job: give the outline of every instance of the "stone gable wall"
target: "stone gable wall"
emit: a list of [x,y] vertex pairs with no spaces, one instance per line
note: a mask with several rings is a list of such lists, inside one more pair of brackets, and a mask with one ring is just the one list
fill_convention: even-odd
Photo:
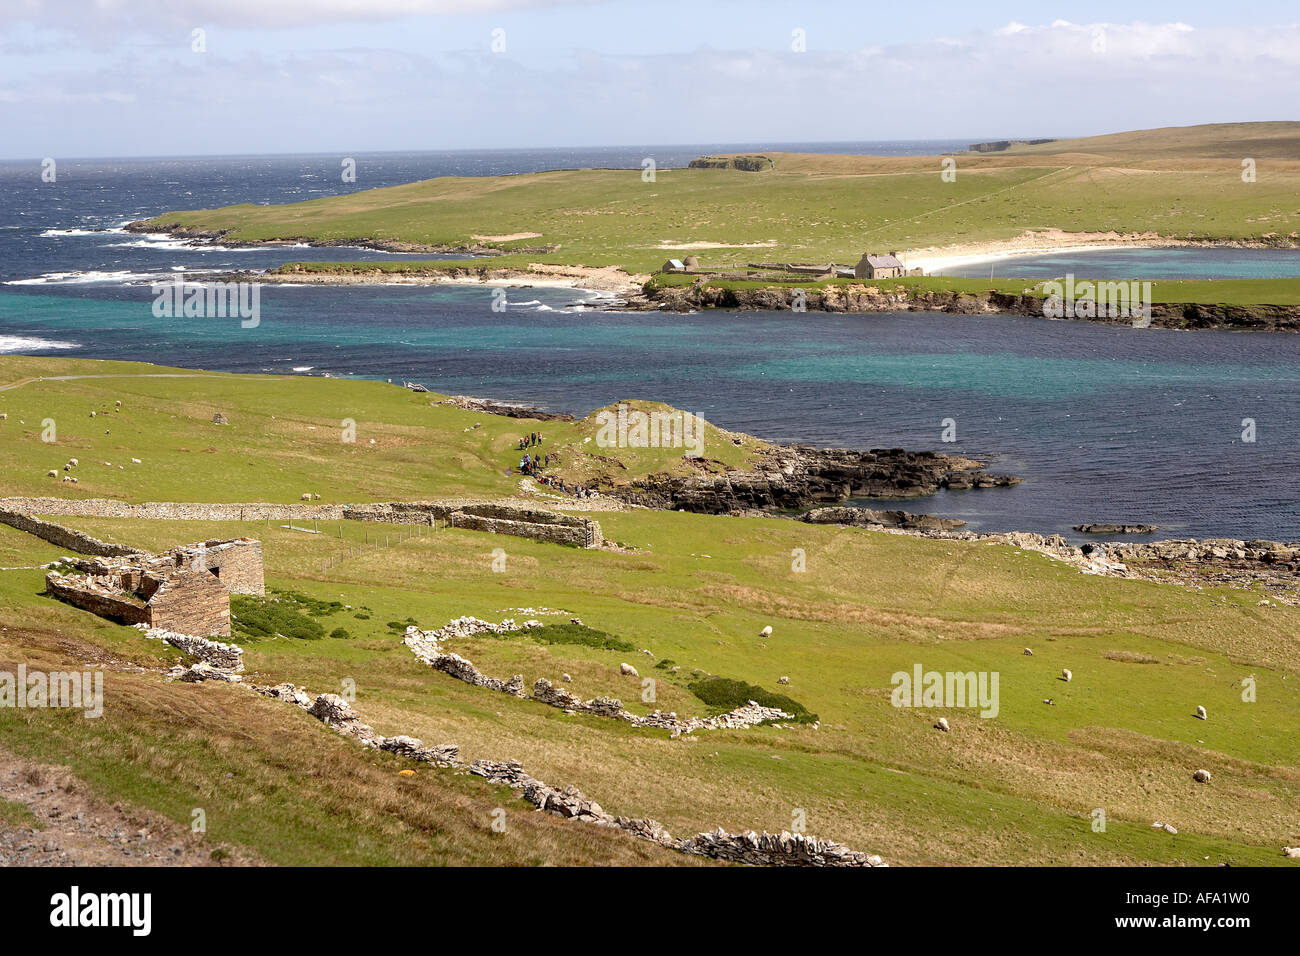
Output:
[[151,627],[185,635],[203,636],[216,635],[229,636],[231,632],[230,613],[230,593],[218,578],[206,571],[180,570],[169,577],[149,601],[147,622]]

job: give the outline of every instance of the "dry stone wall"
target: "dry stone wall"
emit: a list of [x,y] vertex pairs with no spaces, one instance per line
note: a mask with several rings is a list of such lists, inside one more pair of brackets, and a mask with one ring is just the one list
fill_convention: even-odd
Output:
[[[351,520],[411,524],[431,524],[434,520],[447,521],[451,526],[590,548],[598,547],[603,540],[599,523],[588,519],[504,503],[459,500],[439,502],[400,502],[365,504],[306,504],[150,502],[134,504],[108,499],[39,498],[0,498],[0,514],[9,513],[19,518],[42,514],[54,514],[91,517],[202,521],[236,521]],[[83,551],[79,553],[110,554],[106,551]],[[92,548],[97,539],[84,536]],[[117,547],[98,542],[99,547]]]
[[116,557],[144,553],[129,546],[107,543],[90,535],[16,511],[0,510],[0,522],[42,539],[61,548],[81,554],[108,557]]
[[242,669],[242,658],[213,653],[213,648],[238,652],[238,648],[211,642],[200,645],[182,635],[163,635],[170,642],[182,640],[184,648],[205,658],[190,667],[175,667],[168,673],[173,679],[192,682],[214,681],[241,684],[258,694],[296,706],[339,733],[365,747],[434,766],[479,776],[490,782],[511,787],[537,809],[576,822],[617,829],[677,852],[754,865],[787,865],[832,867],[887,866],[879,856],[859,853],[832,842],[798,834],[745,831],[734,835],[720,829],[677,841],[662,824],[650,818],[631,818],[612,815],[574,786],[556,788],[528,775],[519,761],[478,760],[466,765],[456,744],[426,746],[420,739],[404,735],[389,737],[377,733],[345,699],[332,693],[313,696],[290,682],[269,686],[245,684],[237,670]]
[[673,738],[700,730],[739,729],[791,718],[795,715],[751,701],[727,713],[711,718],[679,718],[675,712],[654,711],[644,717],[625,710],[621,700],[600,696],[586,701],[540,677],[534,684],[530,696],[523,693],[523,675],[515,675],[508,681],[487,677],[465,658],[442,649],[442,642],[452,638],[462,638],[484,633],[505,633],[523,631],[542,626],[541,621],[529,620],[519,625],[511,618],[496,624],[468,616],[451,620],[444,628],[425,632],[413,626],[406,629],[404,642],[419,659],[436,669],[473,685],[532,699],[571,713],[585,713],[624,721],[638,727],[667,729]]
[[52,572],[46,578],[46,592],[65,602],[109,620],[128,625],[148,624],[150,619],[148,608],[142,601],[132,599],[104,579],[77,575],[61,576]]

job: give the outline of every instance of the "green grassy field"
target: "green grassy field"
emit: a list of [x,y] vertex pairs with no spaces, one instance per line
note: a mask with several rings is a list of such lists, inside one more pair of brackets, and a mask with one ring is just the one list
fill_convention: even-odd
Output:
[[[571,481],[588,482],[600,477],[623,482],[653,472],[688,472],[679,451],[663,448],[617,448],[617,462],[596,441],[601,426],[594,414],[574,423],[519,420],[471,412],[443,403],[444,396],[413,391],[380,382],[202,373],[131,363],[57,360],[0,356],[0,427],[0,496],[54,494],[127,500],[296,502],[304,494],[321,495],[321,502],[360,502],[516,494],[521,476],[506,473],[519,462],[518,438],[539,429],[545,437],[541,451],[560,457],[550,472]],[[740,446],[709,424],[704,427],[703,457],[732,466],[744,464],[765,445],[759,440]],[[49,477],[71,458],[78,458],[75,486]],[[44,442],[45,421],[53,421],[55,442]],[[354,441],[344,442],[346,422],[355,423]],[[667,407],[638,401],[634,406],[647,410]],[[212,423],[218,411],[230,424]]]
[[[775,167],[760,173],[721,168],[660,170],[653,183],[642,182],[640,170],[573,170],[485,178],[445,178],[282,206],[237,205],[221,209],[165,212],[151,226],[226,233],[229,240],[383,241],[433,248],[494,247],[507,254],[490,264],[523,267],[532,262],[621,267],[633,273],[651,273],[670,257],[697,253],[706,268],[731,268],[754,260],[855,263],[862,252],[1011,238],[1031,229],[1057,228],[1070,232],[1117,232],[1209,240],[1293,241],[1300,232],[1300,123],[1254,123],[1143,131],[1011,149],[1003,153],[958,155],[954,182],[942,179],[942,157],[879,157],[773,153]],[[1243,183],[1241,162],[1247,157],[1256,161],[1256,182]],[[539,235],[507,242],[475,237],[523,234]]]
[[[787,830],[799,810],[810,831],[903,864],[1282,864],[1281,846],[1300,843],[1300,757],[1293,730],[1300,703],[1299,609],[1260,603],[1260,592],[1228,588],[1192,589],[1088,576],[1015,547],[895,536],[767,518],[730,518],[639,510],[595,515],[624,553],[570,548],[461,530],[441,531],[344,556],[370,530],[357,523],[323,523],[317,536],[270,524],[58,518],[103,538],[152,549],[244,533],[263,540],[269,587],[323,601],[322,639],[242,638],[252,680],[297,682],[320,694],[355,681],[358,710],[377,731],[460,745],[466,758],[518,759],[542,781],[576,785],[612,813],[658,818],[678,837],[711,827]],[[627,838],[546,817],[475,779],[424,768],[407,780],[397,757],[364,752],[294,709],[226,686],[173,684],[129,666],[163,667],[179,652],[42,596],[43,570],[59,549],[0,527],[0,612],[0,668],[106,665],[105,716],[0,708],[0,745],[24,756],[67,765],[105,798],[147,805],[185,823],[193,807],[206,807],[211,839],[244,847],[271,863],[690,863]],[[494,472],[521,423],[458,411],[392,386],[338,381],[207,376],[201,379],[76,379],[0,389],[0,445],[6,491],[188,500],[293,500],[308,480],[344,500],[510,490]],[[458,641],[452,648],[492,676],[571,677],[576,694],[620,696],[631,710],[711,711],[689,686],[703,673],[786,693],[821,721],[675,738],[474,688],[421,665],[400,642],[408,620],[430,629],[464,613],[495,621],[545,606],[632,645],[634,652],[530,640],[526,635]],[[77,452],[43,448],[26,433],[44,406],[68,416],[116,399],[153,449],[150,462],[167,475],[86,479],[74,487],[42,478],[48,462]],[[997,671],[1001,690],[998,716],[890,706],[891,676],[919,664],[929,671]],[[4,359],[0,380],[165,370],[45,359]],[[386,440],[375,453],[302,434],[307,422],[331,423],[351,407]],[[117,462],[114,436],[69,431],[86,474],[101,457]],[[641,681],[618,673],[625,660],[656,680],[654,704],[641,700]],[[507,833],[491,832],[491,811],[507,808]],[[1241,700],[1244,677],[1257,681],[1257,701]],[[231,417],[228,429],[209,424],[213,408]],[[493,549],[506,550],[505,571],[493,571]],[[931,728],[940,712],[952,723],[948,735]],[[1214,773],[1208,786],[1191,780],[1201,766]],[[1105,810],[1106,831],[1093,831],[1094,810]],[[259,407],[266,419],[234,432]],[[806,554],[806,572],[793,570],[794,551]]]

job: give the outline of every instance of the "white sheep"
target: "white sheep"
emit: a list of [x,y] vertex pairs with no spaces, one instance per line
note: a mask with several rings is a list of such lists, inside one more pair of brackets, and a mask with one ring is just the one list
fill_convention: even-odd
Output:
[[1026,656],[1033,656],[1033,652],[1031,648],[1025,647],[1023,650],[1023,654]]
[[1208,783],[1211,779],[1211,774],[1208,770],[1202,769],[1197,769],[1192,776],[1194,780],[1201,783]]
[[782,676],[778,677],[778,684],[789,684],[790,680],[788,676]]
[[59,476],[57,470],[51,470],[47,472],[47,477],[54,478]]
[[773,628],[769,625],[762,628],[760,632],[760,637],[770,637],[773,632]]
[[640,677],[636,668],[627,663],[620,663],[620,674],[636,677]]
[[1195,715],[1198,719],[1205,720],[1207,719],[1207,713],[1205,707],[1199,705],[1196,707],[1196,711]]
[[940,717],[933,726],[938,729],[944,732],[950,732],[950,727],[946,717]]
[[311,493],[305,493],[301,495],[301,501],[311,501]]
[[1284,846],[1283,851],[1285,857],[1292,858],[1300,858],[1300,847],[1294,847]]
[[1062,674],[1060,679],[1066,682],[1072,681],[1072,672],[1068,669],[1063,669]]

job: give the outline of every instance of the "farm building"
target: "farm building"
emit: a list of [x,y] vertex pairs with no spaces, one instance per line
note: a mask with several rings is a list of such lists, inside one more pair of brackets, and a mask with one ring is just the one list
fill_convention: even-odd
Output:
[[864,254],[854,271],[854,276],[858,278],[875,279],[899,277],[904,274],[905,269],[902,263],[894,253],[887,255]]

